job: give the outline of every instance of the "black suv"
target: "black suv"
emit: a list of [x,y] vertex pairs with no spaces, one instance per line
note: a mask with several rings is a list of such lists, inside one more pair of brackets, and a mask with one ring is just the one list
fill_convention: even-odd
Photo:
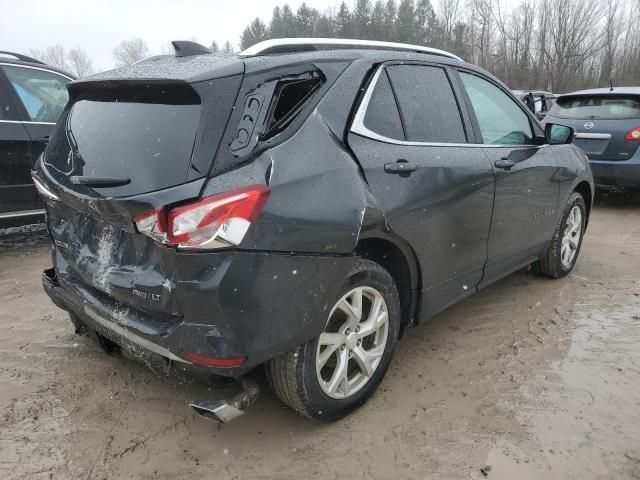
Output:
[[[383,379],[402,329],[420,322],[516,270],[533,263],[535,270],[554,278],[568,274],[575,263],[589,215],[594,188],[586,156],[570,143],[574,132],[569,127],[547,124],[545,133],[531,113],[494,77],[446,52],[421,47],[370,42],[291,39],[263,42],[235,57],[220,58],[191,43],[175,43],[177,55],[156,58],[69,84],[70,101],[33,175],[46,203],[48,228],[53,242],[53,267],[43,273],[44,288],[58,306],[68,311],[77,329],[94,335],[109,349],[121,348],[156,358],[196,375],[239,377],[263,363],[275,394],[298,412],[321,421],[338,419],[366,401]],[[212,414],[228,419],[218,404]]]
[[42,218],[44,211],[42,203],[37,194],[30,176],[35,161],[42,152],[51,133],[68,100],[66,85],[75,78],[68,73],[46,65],[40,61],[15,53],[0,51],[0,227],[32,222]]

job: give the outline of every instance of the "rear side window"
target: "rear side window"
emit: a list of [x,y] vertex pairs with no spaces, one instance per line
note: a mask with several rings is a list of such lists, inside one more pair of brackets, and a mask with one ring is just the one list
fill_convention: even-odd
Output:
[[99,189],[100,194],[107,196],[128,196],[175,186],[185,181],[190,163],[200,116],[200,98],[190,87],[153,87],[146,85],[113,92],[99,91],[82,93],[67,110],[54,132],[46,152],[45,161],[54,175],[63,183],[75,189],[68,180],[69,176],[105,177],[130,179],[130,183],[124,186]]
[[272,109],[269,115],[269,119],[264,136],[266,137],[274,135],[283,130],[293,119],[313,93],[320,87],[322,82],[320,78],[312,78],[310,79],[302,79],[279,82],[274,93],[274,100]]
[[400,117],[392,89],[385,68],[380,73],[368,106],[364,120],[364,124],[366,128],[376,133],[392,139],[405,140]]
[[460,76],[470,99],[485,144],[508,145],[528,145],[533,143],[533,133],[529,117],[515,101],[499,88],[488,81],[481,78],[476,75],[460,72]]
[[640,117],[640,97],[632,96],[610,95],[601,95],[597,96],[570,96],[557,99],[556,103],[549,113],[554,116],[571,119],[613,119],[636,118]]
[[444,69],[437,67],[414,65],[393,65],[388,68],[389,76],[397,97],[402,119],[405,126],[406,140],[420,142],[453,143],[466,143],[466,138],[461,117],[457,103],[450,84]]
[[38,69],[8,66],[4,66],[3,69],[8,79],[27,112],[29,119],[34,122],[40,122],[55,123],[61,115],[68,100],[66,85],[70,80],[58,74]]

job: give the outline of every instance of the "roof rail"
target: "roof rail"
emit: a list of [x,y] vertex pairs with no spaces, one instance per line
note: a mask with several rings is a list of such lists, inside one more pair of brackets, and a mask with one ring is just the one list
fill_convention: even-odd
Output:
[[345,48],[354,48],[383,49],[415,52],[442,56],[451,58],[462,61],[461,58],[449,52],[424,46],[401,43],[367,40],[332,38],[281,38],[277,39],[267,40],[256,44],[240,52],[239,56],[243,57],[284,53],[292,53],[318,50],[318,47],[330,47],[334,49]]
[[0,49],[0,55],[7,55],[12,56],[18,60],[21,61],[35,63],[45,65],[45,63],[39,60],[29,57],[28,56],[16,53],[7,51],[1,51]]

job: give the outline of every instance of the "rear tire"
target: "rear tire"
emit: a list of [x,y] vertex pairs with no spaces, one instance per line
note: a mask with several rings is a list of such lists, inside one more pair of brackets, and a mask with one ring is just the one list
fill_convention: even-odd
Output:
[[324,332],[318,337],[267,363],[265,368],[267,378],[272,389],[281,401],[304,416],[323,421],[335,421],[345,416],[366,402],[381,382],[391,361],[398,338],[401,320],[399,295],[391,275],[379,265],[371,261],[360,259],[355,264],[346,279],[338,299],[334,299]]
[[548,248],[543,257],[532,265],[533,271],[555,279],[566,276],[573,268],[578,257],[582,242],[587,218],[586,213],[586,206],[583,197],[575,191],[569,198],[555,230]]

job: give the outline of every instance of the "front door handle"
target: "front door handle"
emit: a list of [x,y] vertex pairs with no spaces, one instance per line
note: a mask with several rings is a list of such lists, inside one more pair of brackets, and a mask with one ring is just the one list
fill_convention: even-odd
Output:
[[401,159],[394,163],[388,163],[384,165],[384,172],[391,174],[398,174],[402,176],[409,176],[413,172],[417,170],[417,164],[411,163],[404,159]]
[[513,166],[515,166],[516,162],[507,158],[502,158],[498,160],[497,160],[494,165],[498,168],[503,169],[507,171],[510,171]]

